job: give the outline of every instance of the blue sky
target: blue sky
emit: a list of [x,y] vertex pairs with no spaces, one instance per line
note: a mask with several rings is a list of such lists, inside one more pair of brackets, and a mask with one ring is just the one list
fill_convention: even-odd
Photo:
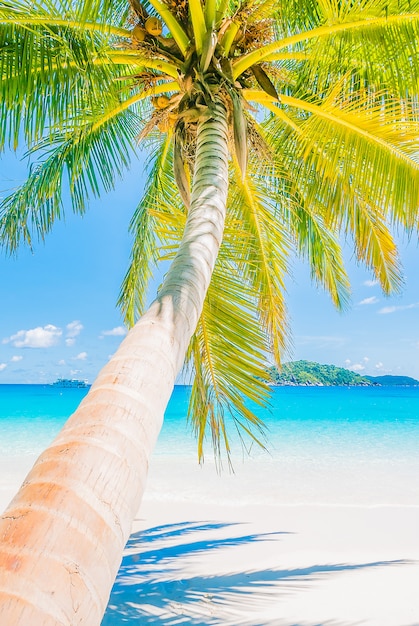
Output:
[[[114,192],[94,201],[84,217],[73,215],[68,207],[65,221],[56,224],[44,243],[35,244],[33,251],[22,247],[15,258],[0,252],[0,383],[45,383],[54,381],[58,377],[76,377],[92,381],[119,344],[125,331],[116,304],[120,284],[128,265],[130,242],[128,227],[130,217],[141,195],[144,180],[142,163],[134,161],[130,173]],[[292,351],[286,359],[305,359],[347,367],[364,374],[402,374],[419,378],[419,281],[417,275],[419,249],[415,241],[406,246],[402,241],[401,252],[405,275],[405,286],[400,296],[385,298],[371,275],[351,261],[348,248],[348,265],[352,286],[351,308],[343,313],[336,312],[327,295],[310,284],[308,267],[299,262],[294,263],[292,277],[288,281],[288,303],[292,335]],[[25,169],[12,154],[0,160],[0,196],[23,180]]]

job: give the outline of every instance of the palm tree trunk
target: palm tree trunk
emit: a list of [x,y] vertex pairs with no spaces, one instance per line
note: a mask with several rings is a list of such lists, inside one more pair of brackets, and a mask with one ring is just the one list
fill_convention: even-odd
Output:
[[0,624],[29,626],[88,625],[100,624],[128,537],[144,491],[150,455],[160,430],[165,409],[200,315],[223,233],[228,182],[228,157],[226,111],[223,103],[216,103],[212,117],[201,122],[198,131],[196,160],[191,205],[181,246],[158,297],[147,312],[129,333],[114,356],[102,370],[87,396],[52,444],[39,458],[0,521]]

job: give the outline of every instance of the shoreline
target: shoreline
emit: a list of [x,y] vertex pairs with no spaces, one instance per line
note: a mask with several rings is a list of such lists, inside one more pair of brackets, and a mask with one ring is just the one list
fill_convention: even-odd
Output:
[[[396,508],[419,509],[419,457],[385,459],[372,457],[370,462],[361,455],[345,459],[345,453],[340,457],[319,458],[307,456],[298,457],[280,450],[273,450],[272,455],[262,451],[235,463],[233,473],[225,469],[219,474],[213,459],[207,459],[202,467],[194,457],[187,453],[180,455],[160,452],[158,446],[151,459],[143,503],[169,506],[180,503],[186,506],[192,502],[197,506],[229,507],[232,501],[236,508],[275,506],[290,508],[311,506],[325,508]],[[38,453],[0,457],[0,510],[6,507],[36,460]]]

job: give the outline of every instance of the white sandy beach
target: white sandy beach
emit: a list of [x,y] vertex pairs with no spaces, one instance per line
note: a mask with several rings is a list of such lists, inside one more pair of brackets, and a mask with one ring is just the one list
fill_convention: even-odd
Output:
[[[419,626],[419,510],[417,494],[419,474],[392,476],[381,468],[355,466],[335,469],[297,465],[288,474],[276,464],[277,476],[269,463],[258,458],[239,464],[235,475],[218,476],[209,462],[203,470],[190,459],[157,455],[152,462],[147,492],[135,523],[102,626],[146,624],[236,625],[249,626],[352,626],[356,625],[393,626]],[[0,505],[4,508],[23,477],[31,459],[27,458],[2,467]],[[282,487],[278,488],[278,478],[283,472]]]

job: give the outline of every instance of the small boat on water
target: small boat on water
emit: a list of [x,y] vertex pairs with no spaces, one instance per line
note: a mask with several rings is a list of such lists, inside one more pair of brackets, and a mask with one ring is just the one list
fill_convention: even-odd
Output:
[[88,382],[84,380],[59,378],[51,385],[55,387],[66,388],[86,388],[89,386]]

